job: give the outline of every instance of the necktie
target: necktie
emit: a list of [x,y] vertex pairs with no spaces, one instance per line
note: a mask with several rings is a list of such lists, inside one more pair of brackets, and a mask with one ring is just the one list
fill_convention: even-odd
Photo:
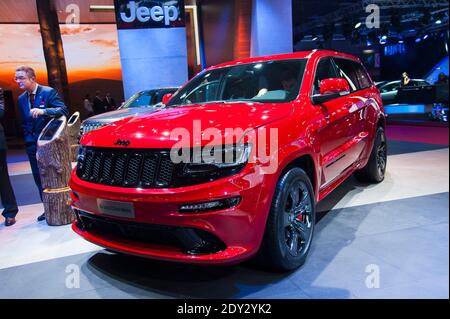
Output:
[[35,94],[30,94],[30,107],[33,108],[34,108],[34,101],[35,99],[34,98]]

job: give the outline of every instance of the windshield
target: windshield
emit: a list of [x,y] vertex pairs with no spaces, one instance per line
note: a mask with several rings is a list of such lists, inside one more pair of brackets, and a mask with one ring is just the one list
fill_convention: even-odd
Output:
[[161,102],[163,96],[168,93],[173,93],[178,89],[174,88],[169,88],[165,89],[144,91],[137,93],[128,99],[119,109],[141,107],[152,106],[157,107],[156,103],[157,104]]
[[199,103],[244,101],[265,102],[286,102],[294,100],[298,96],[307,60],[305,59],[291,59],[293,60],[273,61],[238,65],[210,70],[203,72],[193,79],[174,96],[167,106],[184,105]]
[[153,91],[143,91],[145,92],[140,92],[134,95],[128,99],[120,109],[129,108],[148,106],[155,104],[153,100],[155,95]]

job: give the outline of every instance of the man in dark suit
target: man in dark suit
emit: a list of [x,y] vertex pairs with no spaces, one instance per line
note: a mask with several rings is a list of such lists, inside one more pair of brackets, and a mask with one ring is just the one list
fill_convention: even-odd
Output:
[[[15,217],[18,211],[16,200],[10,181],[8,172],[6,152],[6,141],[3,128],[0,122],[0,196],[1,202],[4,208],[2,214],[5,218],[5,226],[10,226],[16,223]],[[0,120],[4,117],[5,111],[5,104],[3,94],[3,90],[4,89],[0,88]]]
[[96,91],[96,94],[93,100],[93,110],[95,115],[101,114],[105,112],[106,111],[106,107],[103,99],[100,94],[100,91]]
[[106,109],[107,112],[112,111],[116,109],[116,103],[114,99],[109,92],[106,94],[104,102]]
[[[19,108],[21,115],[27,154],[29,158],[30,163],[34,179],[37,186],[42,200],[42,188],[39,171],[36,158],[37,144],[38,137],[44,128],[52,118],[57,117],[64,116],[68,117],[68,110],[55,89],[40,85],[36,81],[36,76],[33,69],[27,66],[23,66],[16,69],[15,79],[20,88],[25,91],[18,98]],[[38,221],[45,220],[45,215],[43,214],[38,217]]]

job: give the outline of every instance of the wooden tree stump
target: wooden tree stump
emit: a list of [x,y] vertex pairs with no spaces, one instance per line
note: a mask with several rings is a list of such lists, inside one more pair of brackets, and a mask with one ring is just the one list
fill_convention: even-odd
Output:
[[78,150],[79,148],[78,139],[80,132],[81,121],[79,112],[75,112],[69,119],[67,123],[67,127],[69,143],[70,147],[70,158],[72,162],[76,162],[77,160]]
[[71,200],[69,194],[70,190],[71,189],[68,187],[57,189],[43,189],[43,202],[45,211],[45,215],[46,219],[48,225],[56,226],[61,225],[66,225],[71,223],[75,220],[75,215],[71,207]]
[[70,223],[74,220],[74,215],[71,208],[70,189],[68,185],[70,179],[72,168],[70,157],[70,150],[68,132],[66,125],[66,119],[64,116],[57,119],[51,120],[43,130],[38,139],[36,155],[43,189],[43,198],[46,220],[49,225],[65,225]]
[[39,137],[37,145],[37,153],[36,155],[43,189],[59,189],[67,186],[70,179],[72,169],[69,151],[69,143],[66,125],[66,121],[65,117],[59,117],[61,118],[51,120],[44,129]]

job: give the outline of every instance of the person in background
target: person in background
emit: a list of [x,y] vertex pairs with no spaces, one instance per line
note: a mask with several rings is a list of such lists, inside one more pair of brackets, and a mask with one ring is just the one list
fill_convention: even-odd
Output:
[[[13,226],[16,222],[15,217],[18,212],[18,208],[15,196],[10,182],[7,164],[6,149],[6,139],[4,134],[4,130],[0,122],[0,196],[1,202],[4,208],[2,214],[5,218],[5,226]],[[4,117],[5,111],[5,105],[3,93],[3,89],[0,87],[0,120]]]
[[410,81],[411,81],[407,73],[403,71],[400,84],[400,87],[405,87],[409,85],[410,85]]
[[85,109],[86,118],[90,117],[94,115],[93,107],[92,103],[90,99],[90,95],[88,93],[85,97],[84,102],[84,111]]
[[441,119],[443,114],[444,116],[446,112],[446,109],[448,114],[449,96],[449,85],[448,76],[444,75],[446,74],[442,72],[440,72],[437,81],[435,82],[436,92],[435,99],[437,108],[436,109],[440,108],[439,119]]
[[446,73],[440,72],[438,76],[438,78],[436,82],[435,81],[435,85],[448,85],[449,81],[448,83],[448,77],[444,74]]
[[112,111],[116,109],[116,103],[114,99],[112,98],[110,93],[108,92],[107,91],[104,102],[106,109],[107,112]]
[[96,96],[94,97],[93,104],[93,110],[95,115],[101,114],[105,112],[106,110],[104,102],[104,99],[101,97],[100,92],[101,91],[96,91]]
[[[35,70],[27,66],[22,66],[16,69],[15,76],[15,80],[21,90],[25,91],[18,97],[18,104],[21,115],[26,149],[35,182],[42,201],[42,187],[39,170],[36,157],[37,147],[37,141],[41,132],[52,118],[69,115],[68,109],[58,94],[56,90],[50,87],[39,85],[36,80]],[[36,219],[39,221],[45,220],[45,214],[43,213]]]

